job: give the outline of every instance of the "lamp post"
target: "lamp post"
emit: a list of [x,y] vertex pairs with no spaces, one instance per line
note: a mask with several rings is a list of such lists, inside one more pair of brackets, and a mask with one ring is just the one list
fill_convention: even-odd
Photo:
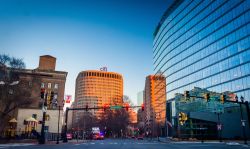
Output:
[[[244,101],[244,99],[241,95],[240,100],[241,98],[240,107],[241,121],[242,129],[244,140],[244,144],[247,144],[247,141],[245,129],[245,120],[243,120],[243,118],[242,105],[241,105]],[[238,101],[238,97],[237,94],[235,98],[236,100],[237,101]]]

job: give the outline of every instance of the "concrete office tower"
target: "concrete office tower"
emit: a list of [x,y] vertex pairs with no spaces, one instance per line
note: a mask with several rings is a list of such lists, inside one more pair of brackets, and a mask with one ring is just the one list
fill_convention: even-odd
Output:
[[[111,105],[122,105],[123,101],[123,79],[122,75],[113,72],[101,71],[94,70],[91,70],[87,71],[83,71],[79,73],[77,79],[76,78],[75,98],[75,102],[74,107],[84,107],[88,104],[88,107],[97,107],[102,106],[106,104]],[[103,112],[102,108],[101,110],[94,110],[88,112],[91,112],[95,117],[100,118]],[[78,120],[80,116],[81,111],[76,111],[74,114],[74,120]]]

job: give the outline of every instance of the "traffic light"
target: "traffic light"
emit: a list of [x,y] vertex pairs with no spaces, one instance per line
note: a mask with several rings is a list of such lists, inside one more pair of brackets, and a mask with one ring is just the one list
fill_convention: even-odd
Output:
[[41,99],[44,99],[45,91],[45,89],[43,88],[41,88]]
[[52,91],[50,96],[51,102],[54,98],[54,92]]
[[220,101],[223,105],[224,104],[226,96],[227,95],[222,94],[221,96],[220,94]]
[[88,103],[85,107],[85,110],[88,111]]
[[129,109],[129,105],[127,103],[125,106],[126,111],[130,110]]
[[103,107],[104,112],[105,111],[111,107],[107,104],[106,103]]
[[47,95],[47,104],[50,105],[51,101],[51,97],[48,93]]
[[54,98],[55,93],[53,91],[50,93],[50,97],[49,104],[52,104],[52,102]]
[[210,100],[210,94],[209,93],[205,93],[204,96],[205,99],[208,103]]
[[141,110],[144,111],[144,104],[141,105]]
[[184,94],[184,95],[186,98],[190,98],[190,95],[189,91],[185,91]]
[[47,107],[47,94],[45,94],[44,97],[44,106]]
[[182,120],[182,116],[181,112],[177,115],[179,116],[178,120],[181,121]]
[[187,114],[183,113],[185,112],[181,112],[178,114],[179,118],[178,120],[179,120],[180,125],[183,125],[187,119],[188,119]]

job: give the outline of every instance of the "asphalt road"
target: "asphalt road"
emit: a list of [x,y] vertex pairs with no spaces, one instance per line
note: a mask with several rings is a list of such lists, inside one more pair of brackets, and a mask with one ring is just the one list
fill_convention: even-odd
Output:
[[154,141],[140,140],[135,140],[131,139],[121,140],[115,139],[113,140],[108,139],[104,140],[100,140],[77,143],[77,142],[55,144],[53,143],[44,145],[30,144],[12,144],[6,145],[0,144],[0,149],[10,148],[17,149],[70,149],[195,149],[235,149],[250,148],[250,146],[231,142],[232,143],[226,143],[212,142],[208,143],[192,142],[194,143],[188,142],[170,142],[166,143]]

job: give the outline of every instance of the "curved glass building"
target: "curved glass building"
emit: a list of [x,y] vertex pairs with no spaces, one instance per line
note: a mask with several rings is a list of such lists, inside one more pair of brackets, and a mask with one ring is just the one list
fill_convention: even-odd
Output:
[[173,3],[164,14],[154,33],[153,52],[154,71],[157,73],[162,72],[166,77],[167,85],[166,89],[167,93],[167,99],[170,99],[174,97],[175,93],[182,93],[186,90],[190,90],[196,87],[205,88],[209,90],[218,92],[231,91],[237,93],[238,96],[243,96],[246,100],[250,101],[250,15],[250,0],[176,0]]

